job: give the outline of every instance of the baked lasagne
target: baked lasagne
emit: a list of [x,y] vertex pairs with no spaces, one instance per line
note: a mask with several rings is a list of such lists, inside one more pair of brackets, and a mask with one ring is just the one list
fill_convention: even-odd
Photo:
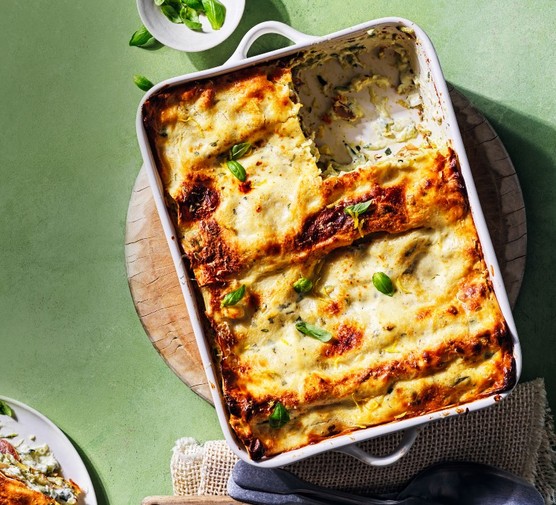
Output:
[[515,381],[512,340],[489,278],[456,156],[449,143],[432,139],[422,119],[426,101],[415,79],[410,55],[404,43],[412,34],[399,32],[380,37],[368,34],[368,42],[349,41],[344,50],[303,55],[161,90],[144,104],[144,122],[181,247],[198,289],[231,426],[255,461],[342,434],[459,405],[509,389]]

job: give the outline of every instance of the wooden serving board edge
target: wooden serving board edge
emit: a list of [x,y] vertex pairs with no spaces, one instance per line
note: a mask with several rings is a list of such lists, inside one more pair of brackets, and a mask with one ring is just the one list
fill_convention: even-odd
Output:
[[235,505],[242,504],[245,502],[240,502],[233,499],[228,496],[151,496],[143,499],[140,505]]

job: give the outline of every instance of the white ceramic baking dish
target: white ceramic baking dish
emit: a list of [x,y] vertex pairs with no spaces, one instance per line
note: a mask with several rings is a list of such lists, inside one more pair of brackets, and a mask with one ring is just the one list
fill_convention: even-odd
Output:
[[[229,446],[240,458],[252,464],[267,467],[282,466],[328,450],[342,451],[372,465],[387,465],[396,461],[408,451],[418,434],[418,429],[426,423],[490,406],[508,395],[510,391],[417,417],[405,419],[339,436],[257,462],[252,461],[244,448],[236,439],[228,423],[227,410],[221,394],[216,366],[212,361],[210,347],[203,330],[203,309],[199,305],[177,240],[173,225],[164,201],[164,193],[143,123],[143,103],[153,94],[164,88],[231,72],[248,66],[265,63],[300,52],[309,51],[321,45],[338,44],[345,40],[364,35],[377,28],[396,27],[411,34],[414,41],[414,63],[421,77],[422,98],[427,110],[431,111],[429,125],[434,131],[430,135],[448,139],[458,156],[473,216],[495,292],[513,339],[516,383],[521,373],[521,351],[510,306],[481,207],[445,81],[434,48],[425,33],[412,22],[401,18],[382,18],[322,37],[315,37],[301,33],[282,23],[270,21],[256,26],[245,35],[237,49],[226,63],[220,67],[173,78],[160,83],[147,92],[139,107],[137,117],[137,131],[139,143],[158,212],[160,216],[180,282],[221,426]],[[404,435],[398,448],[391,454],[379,457],[368,454],[356,445],[358,442],[404,430]],[[268,33],[277,33],[293,41],[295,45],[258,56],[247,57],[248,50],[259,37]]]

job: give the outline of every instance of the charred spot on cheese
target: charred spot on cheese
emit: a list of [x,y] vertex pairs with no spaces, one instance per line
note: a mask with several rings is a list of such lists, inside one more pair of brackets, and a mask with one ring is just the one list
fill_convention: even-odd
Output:
[[341,313],[343,308],[343,304],[338,301],[332,300],[324,307],[325,312],[332,315],[337,315]]
[[220,199],[218,191],[214,188],[212,179],[201,176],[193,181],[191,185],[184,184],[181,194],[175,198],[179,212],[178,217],[180,222],[192,220],[206,219],[213,213],[218,206]]
[[202,266],[202,271],[198,274],[198,279],[201,285],[224,281],[231,274],[238,271],[241,267],[238,255],[221,238],[221,230],[217,222],[211,219],[206,221],[201,221],[199,231],[200,246],[194,251],[190,258],[193,268]]
[[229,324],[220,322],[219,324],[214,321],[212,321],[212,327],[214,331],[215,339],[218,345],[218,348],[221,353],[226,356],[231,356],[230,362],[234,362],[237,366],[241,366],[233,359],[233,347],[238,344],[238,339],[236,334],[231,331]]
[[310,248],[320,242],[325,242],[337,234],[342,231],[347,231],[352,227],[347,216],[339,206],[331,208],[325,208],[316,214],[306,219],[304,223],[301,231],[294,239],[295,246],[299,249],[303,249]]
[[245,194],[250,192],[252,189],[252,184],[250,180],[246,180],[248,181],[241,182],[239,185],[239,190],[243,193]]
[[263,444],[260,439],[255,438],[250,440],[248,444],[248,450],[251,457],[254,461],[258,461],[264,458],[265,452],[265,448]]
[[364,337],[363,332],[360,328],[355,327],[348,324],[342,324],[335,333],[335,338],[329,342],[331,343],[323,349],[323,354],[327,357],[342,355],[348,352],[355,350],[360,346],[361,342]]
[[466,309],[470,311],[478,311],[481,307],[481,300],[483,300],[485,296],[487,287],[484,283],[479,283],[476,282],[472,283],[466,283],[462,285],[458,294],[458,298],[463,304]]
[[[237,423],[249,423],[260,410],[260,406],[254,404],[254,400],[247,392],[242,395],[227,395],[224,397],[229,412],[233,417]],[[230,374],[229,368],[226,375],[231,381],[235,380]],[[232,381],[230,384],[234,384]]]
[[449,308],[448,306],[447,312],[455,316],[457,316],[458,312],[458,308],[452,305]]
[[403,231],[414,223],[408,223],[408,220],[403,188],[394,186],[387,188],[374,188],[372,195],[374,204],[372,210],[362,215],[360,226],[355,230],[352,218],[345,212],[345,208],[355,204],[349,201],[333,207],[326,207],[314,215],[307,218],[303,224],[301,231],[294,239],[295,247],[299,250],[314,248],[316,244],[323,245],[342,234],[344,244],[349,243],[359,238],[360,234],[367,234],[385,231],[392,233]]
[[[412,67],[411,33],[376,30],[373,35],[348,42],[342,51],[331,53],[325,45],[267,65],[260,65],[158,91],[144,103],[144,123],[182,249],[196,281],[210,330],[206,333],[212,347],[232,430],[254,460],[260,460],[341,434],[444,409],[508,390],[516,381],[516,365],[512,353],[512,336],[505,322],[491,282],[477,234],[457,156],[448,141],[430,135],[431,124],[422,124],[431,97],[424,96]],[[276,429],[269,426],[269,414],[278,398],[291,414],[291,421]],[[235,150],[246,173],[244,182],[232,176],[226,166],[235,145],[252,147]],[[383,272],[391,281],[396,296],[385,296],[372,285],[375,272]],[[332,335],[326,342],[300,334],[301,321]],[[223,307],[222,298],[241,285],[249,287],[239,303]],[[299,279],[310,279],[313,288],[306,292],[298,286]],[[358,206],[357,222],[345,209]]]

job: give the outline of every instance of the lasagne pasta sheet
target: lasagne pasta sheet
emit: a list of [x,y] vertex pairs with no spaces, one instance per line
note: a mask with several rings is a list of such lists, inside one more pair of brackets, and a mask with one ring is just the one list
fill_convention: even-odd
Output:
[[[430,112],[411,47],[412,33],[391,30],[348,41],[342,51],[325,48],[286,60],[164,90],[147,100],[144,110],[145,124],[183,252],[195,277],[206,313],[207,331],[214,351],[231,426],[255,461],[331,437],[464,403],[511,388],[515,379],[511,337],[494,295],[454,151],[436,127],[442,122]],[[240,163],[246,177],[234,175],[227,164],[241,145]],[[378,273],[391,282],[392,291],[378,290],[372,276]]]

